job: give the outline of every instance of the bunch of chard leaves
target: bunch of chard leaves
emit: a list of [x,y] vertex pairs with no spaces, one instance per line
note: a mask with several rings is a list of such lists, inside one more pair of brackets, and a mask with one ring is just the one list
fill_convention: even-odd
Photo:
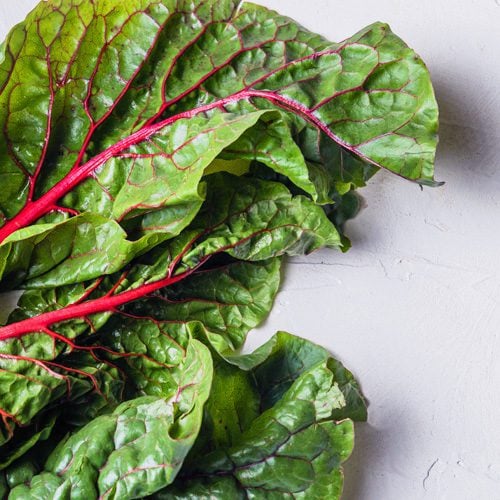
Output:
[[365,405],[354,377],[318,345],[282,332],[252,354],[239,353],[249,331],[266,319],[278,290],[284,256],[304,255],[323,247],[345,250],[350,246],[342,226],[360,208],[356,190],[381,168],[423,185],[432,185],[438,113],[428,72],[420,58],[384,24],[377,23],[336,44],[259,5],[231,0],[50,0],[41,2],[22,23],[13,28],[0,50],[0,291],[23,290],[17,306],[0,330],[0,497],[12,499],[247,498],[339,498],[342,491],[342,463],[353,450],[353,421],[366,419]]

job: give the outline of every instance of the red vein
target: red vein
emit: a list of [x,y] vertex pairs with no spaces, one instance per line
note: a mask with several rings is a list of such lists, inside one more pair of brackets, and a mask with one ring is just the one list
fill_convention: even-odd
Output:
[[24,208],[12,219],[0,228],[0,243],[18,229],[28,226],[50,211],[59,199],[95,172],[95,170],[112,158],[117,156],[127,149],[147,139],[164,128],[181,119],[186,119],[217,108],[246,99],[257,98],[263,98],[284,109],[298,114],[322,131],[334,141],[345,149],[357,155],[365,161],[378,167],[382,166],[369,158],[352,145],[344,141],[330,130],[328,126],[309,108],[298,102],[272,91],[246,89],[230,96],[213,102],[175,115],[153,125],[147,126],[116,143],[93,158],[79,168],[73,170],[63,179],[36,201],[28,201]]
[[[113,296],[106,296],[81,303],[74,304],[61,309],[41,314],[37,316],[8,325],[0,328],[0,341],[17,338],[29,333],[46,333],[49,328],[53,324],[100,313],[110,312],[114,311],[121,306],[127,303],[135,301],[162,288],[172,285],[184,279],[196,270],[198,266],[175,276],[169,276],[160,280],[142,285],[134,289],[123,292]],[[199,265],[205,263],[208,258],[205,258]]]
[[149,119],[146,123],[146,127],[150,125],[157,121],[161,116],[165,110],[168,105],[165,98],[166,94],[166,86],[168,81],[171,76],[176,64],[182,56],[184,56],[187,51],[198,43],[201,38],[207,33],[209,27],[213,26],[213,23],[209,23],[204,26],[196,36],[185,45],[176,55],[173,59],[165,76],[162,81],[161,90],[161,94],[162,104],[156,114]]
[[[88,87],[88,93],[84,103],[84,108],[91,124],[84,140],[78,156],[74,164],[73,168],[79,167],[93,135],[97,129],[111,114],[116,108],[123,97],[130,89],[136,77],[143,68],[157,45],[161,35],[171,16],[168,16],[166,20],[160,26],[144,58],[143,63],[138,66],[106,112],[97,120],[93,119],[89,110],[89,101],[91,97],[91,93],[93,86],[93,82],[97,73],[100,68],[100,62],[104,52],[104,47],[100,52],[98,62],[89,82]],[[120,33],[120,31],[106,43],[106,47],[109,46]],[[122,25],[124,26],[134,16],[132,16]]]
[[11,234],[21,228],[28,226],[49,212],[64,195],[94,173],[96,169],[112,158],[129,148],[147,139],[165,127],[181,119],[190,118],[198,114],[209,111],[219,106],[223,103],[228,103],[251,97],[251,92],[242,92],[221,100],[178,114],[153,125],[144,128],[118,142],[93,158],[79,168],[72,171],[36,201],[28,201],[25,206],[16,216],[0,228],[0,243]]
[[[260,97],[265,99],[286,110],[290,110],[301,116],[316,127],[323,132],[336,143],[365,161],[365,162],[380,168],[387,168],[363,154],[356,146],[354,146],[348,143],[331,131],[327,124],[326,124],[310,109],[298,102],[279,94],[268,91],[260,91],[255,90],[251,91],[252,97]],[[398,176],[403,177],[403,175],[394,171],[390,171]]]
[[[118,308],[123,305],[143,298],[161,289],[172,285],[186,278],[196,272],[213,256],[242,244],[261,233],[271,232],[274,228],[263,229],[242,238],[238,241],[219,248],[214,254],[207,255],[200,260],[197,265],[175,276],[174,271],[198,239],[226,222],[226,218],[216,224],[208,227],[202,232],[195,235],[185,246],[172,261],[166,270],[166,277],[151,283],[144,284],[134,289],[112,295],[125,278],[127,273],[122,274],[114,287],[103,296],[96,299],[83,302],[78,301],[74,304],[5,326],[0,328],[0,342],[14,338],[18,338],[30,333],[47,333],[55,339],[65,342],[72,347],[72,341],[50,329],[51,325],[79,318],[86,318],[91,315],[108,312],[118,312]],[[292,224],[287,224],[280,227],[295,226]],[[231,217],[236,216],[232,213]]]

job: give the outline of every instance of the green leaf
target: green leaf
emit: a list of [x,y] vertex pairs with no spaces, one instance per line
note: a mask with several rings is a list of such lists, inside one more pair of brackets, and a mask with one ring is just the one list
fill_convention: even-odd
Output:
[[181,473],[172,486],[152,498],[282,498],[287,497],[310,498],[339,498],[342,487],[341,463],[350,455],[353,444],[352,422],[344,419],[350,416],[363,418],[365,406],[352,375],[329,356],[325,350],[307,341],[281,332],[267,344],[252,354],[233,358],[232,364],[217,357],[213,385],[200,435]]
[[[145,143],[130,148],[103,164],[99,172],[101,177],[85,182],[81,195],[78,190],[71,195],[71,206],[84,214],[63,222],[31,226],[17,231],[0,246],[0,279],[8,280],[8,286],[12,288],[26,280],[27,287],[44,287],[61,285],[83,281],[118,271],[135,257],[147,251],[163,241],[175,236],[187,226],[201,206],[204,188],[200,183],[204,170],[216,157],[221,150],[239,137],[243,131],[254,125],[265,112],[257,112],[244,115],[217,114],[210,118],[201,116],[180,120],[150,136]],[[127,232],[113,219],[119,220],[128,219],[122,223]],[[129,240],[128,234],[133,234],[134,240]],[[153,210],[162,206],[163,210]],[[94,211],[101,215],[90,214]]]
[[352,374],[337,361],[332,358],[327,350],[307,340],[280,331],[265,344],[251,354],[237,355],[215,356],[215,375],[205,417],[204,430],[197,443],[197,453],[204,454],[221,446],[228,446],[235,442],[257,416],[271,408],[280,401],[293,384],[301,375],[320,363],[324,363],[334,376],[338,388],[342,393],[344,400],[342,407],[332,412],[332,416],[339,420],[349,418],[358,421],[366,420],[366,406],[358,385]]
[[350,190],[365,186],[367,181],[378,171],[376,167],[340,148],[323,132],[310,127],[305,127],[297,137],[297,141],[308,163],[311,178],[315,185],[317,191],[320,195],[320,200],[324,203],[335,201],[338,195],[342,195]]
[[127,228],[131,227],[140,234],[169,230],[170,224],[177,228],[179,222],[171,216],[171,208],[187,206],[194,203],[200,205],[199,184],[205,169],[224,149],[235,141],[247,130],[256,124],[261,117],[265,116],[266,111],[256,111],[244,115],[216,112],[210,114],[202,113],[168,122],[163,126],[156,127],[154,133],[149,134],[145,139],[119,152],[99,167],[98,175],[95,180],[88,179],[67,197],[69,205],[81,212],[94,211],[122,222]]
[[[25,337],[25,343],[18,340],[3,343],[0,358],[0,382],[3,388],[0,399],[3,424],[0,428],[0,446],[4,457],[10,461],[9,457],[17,455],[20,446],[26,450],[27,443],[36,444],[28,437],[26,442],[25,432],[13,434],[16,426],[26,427],[40,412],[63,402],[80,404],[84,397],[85,404],[77,414],[77,419],[79,423],[85,418],[93,418],[100,408],[107,405],[116,405],[120,401],[123,384],[114,366],[92,358],[84,353],[68,354],[64,360],[58,358],[64,351],[63,343],[57,343],[49,337],[38,334],[32,334]],[[30,429],[40,428],[40,423],[36,420]]]
[[[143,231],[172,222],[163,208],[183,205],[197,195],[191,186],[180,192],[172,186],[183,187],[186,177],[174,167],[178,163],[188,170],[198,170],[192,155],[215,158],[227,145],[207,141],[206,133],[197,129],[197,121],[220,120],[227,112],[244,116],[257,109],[275,109],[275,125],[268,134],[257,131],[248,133],[252,139],[238,148],[245,158],[266,160],[270,166],[289,176],[297,185],[314,195],[315,188],[297,148],[293,145],[286,127],[303,128],[306,122],[323,132],[333,142],[368,163],[424,183],[432,183],[437,124],[437,109],[427,69],[416,55],[383,24],[373,24],[342,43],[333,44],[268,9],[234,0],[197,0],[191,4],[173,0],[130,0],[125,7],[119,0],[94,2],[61,0],[55,5],[43,2],[7,37],[6,56],[0,66],[0,117],[4,138],[0,145],[0,175],[5,182],[0,199],[0,213],[5,223],[0,239],[57,211],[92,211],[121,222],[134,217],[133,230]],[[285,144],[292,152],[290,159],[279,158],[278,144]]]
[[146,396],[131,400],[119,406],[112,414],[99,417],[62,442],[47,460],[43,472],[33,477],[27,485],[19,485],[10,492],[9,499],[69,497],[67,498],[117,498],[124,499],[135,498],[150,494],[170,484],[177,474],[198,433],[201,424],[204,404],[209,394],[212,375],[211,357],[206,347],[194,340],[189,343],[183,364],[171,372],[176,381],[176,389],[162,397]]
[[[280,278],[280,260],[276,259],[268,262],[258,263],[233,262],[208,269],[162,291],[159,295],[129,306],[121,314],[117,314],[107,323],[109,315],[85,320],[80,318],[53,328],[62,338],[54,338],[49,335],[33,334],[1,343],[0,361],[2,384],[16,389],[0,394],[0,408],[11,417],[4,437],[4,441],[11,441],[15,423],[26,425],[43,410],[64,403],[65,411],[59,419],[72,425],[81,425],[95,417],[105,404],[112,409],[114,401],[139,394],[160,395],[173,384],[170,368],[174,367],[183,359],[188,340],[193,335],[209,341],[220,350],[225,351],[241,345],[250,329],[258,325],[268,314],[278,289]],[[85,290],[82,285],[47,291],[33,290],[25,293],[13,319],[35,316],[44,310],[60,308],[80,299]],[[74,347],[69,349],[63,338],[74,339]],[[13,443],[0,449],[6,454],[6,450],[17,446],[16,438]],[[90,354],[82,359],[82,347]],[[107,372],[115,378],[108,379]]]
[[351,373],[339,362],[333,359],[326,349],[310,341],[289,334],[285,332],[279,332],[265,344],[251,354],[226,357],[226,361],[246,371],[251,370],[259,389],[261,399],[260,406],[265,409],[271,407],[288,389],[293,381],[305,371],[319,362],[327,360],[329,369],[334,373],[336,381],[346,400],[345,411],[334,413],[337,419],[350,418],[357,421],[366,421],[366,407],[359,386]]
[[[161,291],[158,295],[130,305],[126,310],[128,314],[144,318],[153,318],[157,329],[163,324],[167,330],[189,324],[194,335],[204,340],[208,339],[212,346],[220,352],[230,352],[241,347],[249,331],[260,324],[267,316],[270,311],[280,283],[280,260],[276,258],[269,261],[259,262],[232,262],[221,264],[212,269],[208,269]],[[108,336],[114,340],[113,345],[126,337],[121,329]],[[140,326],[131,324],[126,330],[140,330]],[[119,320],[120,329],[125,321]],[[171,348],[166,346],[162,349],[166,351]],[[151,337],[152,333],[144,334]],[[134,351],[129,348],[124,351]]]
[[160,236],[147,237],[137,241],[129,241],[125,232],[117,223],[98,215],[85,214],[56,224],[41,224],[22,229],[11,236],[8,241],[0,245],[0,274],[1,286],[12,289],[21,284],[31,288],[58,286],[88,280],[101,275],[117,272],[135,256],[147,250],[162,240]]
[[[283,184],[249,178],[240,178],[238,182],[238,193],[234,193],[234,176],[218,174],[207,179],[207,199],[200,212],[189,229],[198,231],[197,242],[193,249],[185,254],[182,261],[191,266],[208,255],[222,250],[239,259],[248,260],[262,260],[278,255],[303,255],[325,246],[338,248],[341,244],[339,236],[334,226],[329,222],[322,209],[309,199],[303,196],[292,196]],[[193,233],[189,232],[185,235],[193,238]]]
[[[287,178],[295,185],[311,196],[316,201],[322,201],[321,192],[314,181],[313,176],[301,150],[293,138],[291,128],[287,122],[286,117],[281,114],[268,115],[268,119],[259,121],[254,127],[250,128],[236,141],[225,149],[221,154],[221,158],[234,161],[243,159],[249,161],[258,161]],[[335,147],[335,143],[331,144]]]
[[4,452],[0,464],[0,471],[8,467],[19,458],[23,456],[27,451],[31,449],[37,444],[41,442],[46,446],[46,442],[51,434],[56,421],[56,413],[50,412],[46,415],[28,429],[23,429],[23,437],[16,436],[16,442],[12,445],[9,446],[10,450],[4,450]]
[[157,395],[172,385],[171,368],[181,361],[190,338],[195,337],[224,352],[241,345],[250,329],[262,322],[270,310],[279,285],[280,263],[278,259],[264,263],[235,262],[201,272],[178,284],[163,290],[160,294],[130,305],[120,314],[115,315],[100,333],[98,343],[105,351],[101,354],[117,365],[128,380],[128,391],[133,386],[133,393]]
[[42,457],[42,453],[38,454],[40,455],[34,456],[31,454],[27,454],[20,460],[6,470],[0,471],[0,498],[7,498],[10,491],[16,486],[30,481],[40,470],[40,464],[38,459]]
[[[117,369],[125,380],[113,389],[115,401],[141,395],[161,396],[177,389],[175,369],[183,360],[191,337],[195,335],[206,341],[208,337],[214,345],[227,347],[228,343],[241,344],[248,331],[262,321],[269,311],[278,288],[280,263],[279,258],[269,262],[259,263],[235,262],[217,266],[163,291],[162,295],[129,306],[124,314],[115,316],[99,336],[97,354]],[[102,381],[96,388],[64,402],[63,408],[57,407],[59,425],[83,425],[98,416],[105,401],[100,394],[112,392]],[[66,360],[60,359],[60,364],[76,368],[74,357],[65,355]],[[36,444],[36,440],[27,444],[27,449]],[[19,439],[9,445],[14,448]]]
[[[354,377],[322,348],[282,333],[252,355],[237,354],[249,330],[264,320],[277,293],[281,255],[304,255],[323,247],[349,248],[341,226],[360,209],[356,192],[380,167],[423,184],[432,184],[438,112],[429,75],[421,59],[382,23],[373,24],[341,43],[333,43],[266,8],[236,0],[53,0],[40,3],[24,22],[14,28],[0,48],[0,290],[25,287],[17,309],[0,329],[0,451],[0,495],[10,493],[10,498],[137,498],[161,492],[160,497],[284,498],[338,498],[342,488],[341,464],[353,448],[352,421],[366,419],[366,408]],[[210,396],[213,357],[217,369]]]

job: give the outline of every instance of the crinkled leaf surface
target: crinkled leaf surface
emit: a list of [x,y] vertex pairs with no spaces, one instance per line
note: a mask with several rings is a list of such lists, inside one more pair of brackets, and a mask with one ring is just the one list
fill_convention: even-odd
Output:
[[180,362],[189,339],[195,337],[224,352],[241,345],[250,329],[258,325],[269,313],[278,288],[279,280],[280,261],[275,259],[265,263],[234,262],[195,274],[188,279],[163,290],[161,294],[129,305],[121,315],[116,315],[100,333],[99,343],[116,355],[109,356],[127,375],[134,385],[134,389],[149,394],[157,394],[171,377],[167,368]]
[[[0,246],[0,275],[11,289],[25,279],[27,287],[54,286],[82,281],[118,271],[134,257],[145,252],[163,241],[177,235],[187,226],[199,209],[203,200],[204,188],[200,183],[204,170],[224,148],[240,136],[244,130],[254,125],[265,112],[255,112],[243,115],[217,114],[210,118],[200,115],[187,119],[182,119],[162,128],[157,133],[150,135],[145,143],[126,150],[106,162],[100,172],[104,179],[94,182],[95,189],[87,190],[78,208],[82,215],[64,221],[32,226],[17,231]],[[108,168],[121,171],[118,179],[108,173]],[[121,226],[114,220],[122,220],[128,214],[131,220],[123,221]],[[139,228],[137,223],[138,214],[141,214]],[[162,207],[161,211],[152,209]]]
[[[4,124],[0,155],[1,174],[5,181],[0,207],[5,224],[2,237],[57,210],[64,213],[91,211],[120,220],[137,215],[137,211],[185,203],[194,192],[178,193],[185,175],[176,167],[196,169],[192,154],[198,151],[215,157],[224,146],[208,144],[206,134],[195,129],[208,112],[215,121],[228,112],[243,114],[256,109],[279,109],[291,127],[313,126],[327,135],[329,139],[367,162],[423,182],[431,182],[436,136],[437,110],[427,70],[420,59],[383,24],[374,24],[342,43],[333,44],[306,30],[290,20],[262,7],[232,0],[162,1],[143,0],[86,2],[79,0],[44,1],[8,36],[5,59],[0,65],[0,120]],[[306,190],[315,191],[300,156],[293,162],[268,161]],[[267,141],[259,141],[258,131],[241,151],[261,158],[271,152]],[[277,135],[291,144],[286,128],[278,119]],[[147,172],[169,192],[160,198]]]
[[213,388],[207,404],[203,426],[198,439],[185,466],[173,485],[152,498],[339,498],[342,488],[341,462],[349,456],[353,443],[352,424],[350,420],[335,421],[341,418],[364,418],[364,404],[351,374],[329,356],[325,350],[307,341],[281,332],[254,354],[232,359],[243,368],[217,358]]
[[[260,264],[261,260],[288,254],[303,254],[325,245],[340,245],[338,234],[321,208],[304,196],[292,196],[283,184],[251,178],[239,178],[238,191],[234,191],[234,177],[228,174],[215,174],[207,177],[207,198],[201,211],[186,230],[176,238],[158,247],[124,272],[91,282],[54,288],[27,291],[3,332],[21,327],[28,322],[23,334],[3,341],[0,357],[2,385],[12,387],[11,391],[0,394],[1,410],[4,417],[4,449],[14,459],[38,441],[21,441],[14,430],[20,426],[37,426],[40,413],[60,406],[64,400],[76,405],[104,392],[101,386],[106,383],[104,366],[115,366],[135,382],[124,389],[133,396],[137,391],[155,395],[172,381],[168,369],[177,363],[184,350],[180,339],[192,336],[208,340],[215,349],[225,353],[241,345],[249,329],[259,323],[269,310],[279,282],[278,260]],[[158,293],[167,284],[175,285],[154,298],[126,309],[107,324],[111,311],[107,300],[118,300],[117,306],[128,303],[120,298],[122,294],[131,293],[139,299],[145,286]],[[110,388],[112,396],[98,397],[92,417],[113,406],[123,386],[119,378]],[[221,254],[256,262],[224,264],[214,260],[215,269],[198,266]],[[82,365],[76,355],[80,351],[98,356],[99,364]],[[51,320],[51,314],[67,314],[76,309],[64,322]],[[76,412],[72,411],[69,420],[74,425]],[[89,314],[78,311],[90,305]],[[68,420],[67,414],[58,418]]]
[[[166,288],[159,294],[148,299],[131,304],[126,308],[129,314],[144,318],[154,318],[158,325],[162,324],[169,328],[176,328],[188,324],[193,335],[208,341],[220,353],[229,353],[242,346],[248,332],[259,324],[269,313],[280,282],[280,260],[275,258],[269,261],[257,262],[243,262],[239,261],[218,265],[214,268],[195,274],[191,277],[171,287]],[[124,337],[121,330],[119,335],[112,335],[115,339]],[[140,326],[130,327],[132,332]],[[120,328],[124,325],[120,321]]]
[[[257,263],[233,262],[207,270],[163,291],[162,295],[133,304],[122,314],[115,315],[111,321],[99,334],[98,348],[93,352],[103,358],[101,369],[114,367],[121,375],[121,383],[124,387],[118,395],[124,399],[145,395],[161,397],[177,388],[174,370],[184,360],[191,337],[197,336],[206,342],[209,335],[212,344],[217,345],[217,337],[223,337],[241,342],[246,332],[261,321],[268,313],[279,283],[279,258],[269,262]],[[65,396],[61,401],[64,407],[56,406],[59,416],[59,425],[78,424],[82,425],[96,417],[98,413],[86,418],[92,399],[103,401],[102,395],[108,391],[108,387],[102,383],[95,387],[85,381],[80,382],[80,396],[69,399]],[[12,488],[24,466],[22,462],[6,470],[8,482]],[[19,451],[21,444],[16,440],[3,448],[4,457],[8,448]],[[66,356],[60,358],[62,364],[73,367],[74,361]],[[47,445],[42,442],[41,447],[35,448],[35,455],[40,455]],[[106,401],[112,410],[112,401],[109,396]]]
[[343,394],[346,401],[344,409],[334,414],[338,419],[349,418],[358,421],[366,420],[366,406],[364,402],[358,385],[352,374],[344,368],[342,364],[334,359],[326,349],[305,339],[280,331],[265,344],[251,354],[227,356],[225,358],[227,362],[238,367],[242,370],[252,373],[252,377],[259,388],[260,400],[260,407],[265,410],[276,403],[288,389],[294,380],[300,376],[306,370],[322,361],[327,361],[327,365],[334,375],[335,380]]
[[215,175],[209,179],[207,202],[191,226],[194,230],[198,229],[200,235],[194,248],[183,256],[183,263],[192,264],[218,248],[224,248],[226,252],[237,258],[247,260],[263,260],[276,255],[303,255],[325,246],[339,248],[341,244],[338,232],[325,216],[324,212],[309,199],[303,196],[292,197],[287,188],[279,183],[242,178],[238,182],[238,194],[234,193],[234,177],[226,175]]
[[[342,487],[341,464],[352,448],[352,419],[363,420],[367,412],[353,376],[318,346],[282,333],[252,355],[236,355],[249,330],[265,319],[278,289],[281,255],[303,255],[322,247],[349,248],[348,240],[336,230],[360,208],[355,189],[362,186],[380,167],[423,184],[432,184],[438,112],[427,70],[420,58],[383,24],[377,22],[341,43],[332,43],[268,9],[234,0],[47,0],[12,31],[0,49],[0,289],[27,288],[6,326],[0,328],[0,386],[9,390],[0,391],[0,494],[16,498],[132,498],[148,496],[163,488],[161,498],[338,498]],[[217,371],[209,398],[213,360]]]
[[[248,330],[257,324],[269,310],[279,282],[277,265],[242,269],[233,267],[226,279],[222,272],[218,278],[203,273],[189,276],[200,264],[225,251],[240,259],[254,261],[280,256],[285,253],[298,254],[329,244],[338,244],[338,235],[322,210],[303,196],[292,197],[285,187],[277,183],[252,179],[242,179],[237,193],[229,189],[231,176],[219,173],[210,178],[205,207],[190,227],[176,239],[156,249],[150,264],[139,263],[124,272],[88,286],[78,285],[58,289],[28,291],[21,300],[21,307],[3,330],[25,328],[22,337],[3,341],[1,359],[5,384],[23,384],[22,398],[11,393],[0,395],[1,408],[9,422],[26,424],[40,411],[66,394],[68,383],[65,363],[57,359],[70,349],[89,348],[85,339],[99,330],[109,317],[110,304],[123,305],[131,299],[121,299],[132,294],[136,299],[144,295],[144,287],[156,291],[182,278],[194,279],[202,287],[231,286],[225,293],[221,289],[211,296],[231,305],[231,294],[241,292],[236,308],[222,308],[213,302],[203,310],[203,294],[198,291],[199,301],[165,308],[161,320],[199,321],[216,347],[222,351],[241,345]],[[235,279],[254,291],[249,295],[233,286]],[[57,321],[59,310],[69,321]],[[211,293],[208,287],[205,296],[207,301]],[[178,264],[180,275],[175,272]],[[168,290],[165,299],[170,300]]]
[[12,499],[65,497],[70,498],[117,498],[124,499],[135,498],[152,493],[172,482],[197,435],[201,424],[204,404],[209,394],[212,375],[211,357],[207,348],[194,339],[189,344],[183,361],[177,369],[172,369],[171,373],[177,386],[162,397],[146,396],[128,401],[119,406],[112,414],[99,417],[62,442],[49,457],[41,474],[33,477],[28,485],[21,485],[13,489],[8,498]]

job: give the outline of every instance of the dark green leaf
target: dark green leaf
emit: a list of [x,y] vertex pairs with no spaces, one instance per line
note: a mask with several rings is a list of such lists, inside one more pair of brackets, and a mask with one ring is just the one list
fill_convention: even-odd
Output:
[[98,417],[79,431],[62,441],[46,462],[43,472],[32,478],[28,484],[16,486],[9,495],[11,500],[30,498],[54,498],[60,496],[68,498],[117,498],[124,499],[135,498],[150,494],[171,483],[177,474],[198,433],[201,423],[204,404],[209,394],[212,375],[211,357],[206,347],[194,340],[189,343],[183,363],[176,369],[171,370],[177,386],[162,397],[146,396],[128,401],[119,406],[112,414]]
[[237,192],[234,191],[234,176],[218,174],[208,178],[207,200],[190,228],[193,232],[187,232],[185,238],[194,236],[198,230],[196,246],[183,257],[183,262],[191,266],[205,256],[222,250],[237,258],[245,260],[262,260],[279,255],[303,255],[325,246],[338,248],[341,244],[339,236],[335,228],[326,217],[322,209],[309,199],[303,196],[292,196],[286,187],[278,183],[249,178],[239,178]]
[[[341,43],[332,43],[266,8],[236,0],[50,0],[39,4],[0,47],[0,290],[25,287],[19,306],[0,330],[0,496],[10,493],[10,498],[137,498],[161,492],[157,498],[338,498],[342,488],[341,464],[353,447],[352,421],[366,419],[366,407],[353,376],[321,347],[282,333],[251,355],[237,354],[249,330],[266,318],[278,289],[280,256],[306,254],[323,247],[348,249],[348,239],[338,231],[359,210],[356,192],[380,167],[423,184],[432,184],[438,113],[429,75],[421,59],[383,24],[377,22]],[[213,358],[217,369],[211,391]]]
[[[26,280],[27,287],[50,287],[83,281],[118,271],[134,257],[175,236],[189,224],[200,207],[204,196],[204,186],[199,184],[204,171],[224,148],[233,142],[246,130],[258,121],[264,112],[255,112],[244,115],[216,114],[209,118],[202,115],[179,120],[150,135],[144,143],[129,148],[105,162],[99,171],[101,178],[86,182],[84,192],[71,194],[72,208],[84,214],[66,221],[32,226],[17,231],[0,246],[0,280],[6,279],[11,288]],[[130,240],[128,234],[115,220],[123,221],[122,225],[134,239]]]
[[252,354],[231,359],[232,364],[219,358],[216,365],[213,387],[207,404],[203,426],[198,439],[179,477],[174,484],[153,498],[306,498],[339,498],[342,487],[342,475],[340,465],[350,454],[353,442],[352,423],[347,417],[365,418],[365,407],[352,375],[319,346],[281,332],[267,344]]

